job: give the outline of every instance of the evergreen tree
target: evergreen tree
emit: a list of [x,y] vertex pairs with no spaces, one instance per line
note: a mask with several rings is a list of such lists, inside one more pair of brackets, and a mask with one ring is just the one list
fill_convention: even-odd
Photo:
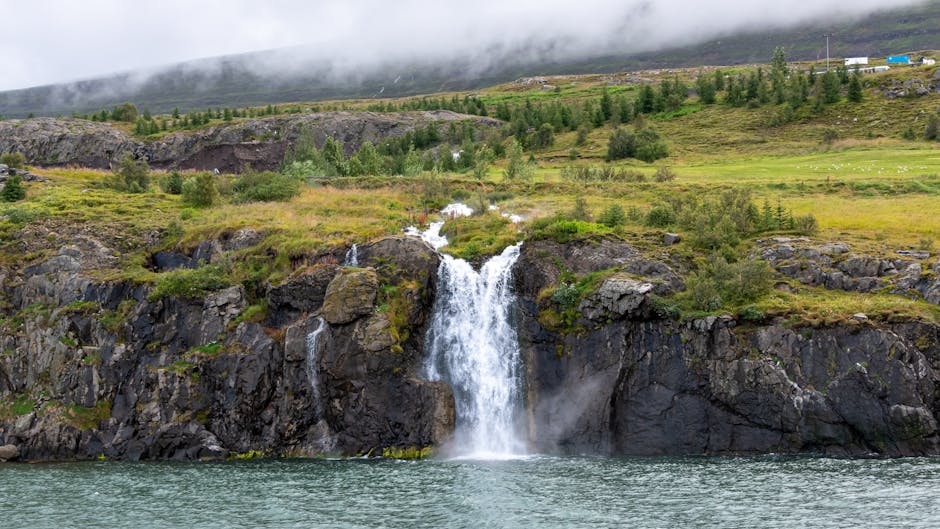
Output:
[[715,90],[719,92],[725,90],[725,75],[720,69],[715,71],[714,78],[714,82]]
[[709,105],[714,103],[716,98],[716,88],[711,78],[703,74],[698,77],[696,84],[697,89],[700,100],[703,104]]
[[821,85],[822,93],[821,93],[824,103],[831,104],[839,102],[841,98],[841,82],[838,75],[835,71],[831,70],[821,76]]
[[858,73],[852,75],[849,81],[847,92],[848,100],[854,103],[862,102],[863,98],[863,91],[860,76]]
[[534,135],[532,143],[532,147],[537,149],[549,147],[554,144],[554,127],[549,123],[543,123],[538,129]]
[[779,75],[781,79],[785,79],[789,73],[789,70],[786,58],[785,49],[782,47],[776,47],[773,56],[771,64],[771,73],[773,77]]
[[740,106],[745,102],[743,82],[739,77],[729,77],[727,81],[727,87],[725,97],[725,102],[732,106]]
[[603,117],[604,121],[606,121],[610,119],[612,115],[612,100],[608,91],[605,86],[602,95],[600,102],[600,110]]
[[655,93],[651,84],[644,84],[640,90],[637,100],[637,113],[649,114],[653,112],[655,107]]
[[22,199],[26,197],[26,190],[22,184],[22,178],[18,175],[13,175],[8,177],[2,191],[0,191],[0,200],[7,202],[14,202]]

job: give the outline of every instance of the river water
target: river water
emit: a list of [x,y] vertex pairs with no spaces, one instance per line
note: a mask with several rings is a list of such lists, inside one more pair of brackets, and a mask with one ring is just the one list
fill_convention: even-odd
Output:
[[114,462],[0,465],[0,527],[7,529],[34,528],[227,528],[231,527],[330,528],[398,527],[409,528],[678,528],[847,528],[851,527],[940,528],[940,459],[870,460],[765,457],[751,458],[562,458],[537,456],[505,461],[278,460],[219,463],[120,463]]

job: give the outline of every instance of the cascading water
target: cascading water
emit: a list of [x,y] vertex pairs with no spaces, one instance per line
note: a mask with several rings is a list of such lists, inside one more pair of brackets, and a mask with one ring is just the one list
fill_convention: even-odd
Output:
[[319,379],[317,370],[318,356],[318,341],[319,335],[326,329],[326,322],[324,318],[320,317],[318,327],[307,336],[306,341],[306,371],[311,389],[317,418],[322,420],[323,412],[319,384]]
[[511,287],[511,269],[519,255],[521,243],[505,249],[501,255],[492,258],[477,272],[466,261],[443,255],[440,267],[438,293],[428,334],[428,349],[427,372],[429,379],[447,381],[454,390],[457,418],[454,446],[456,452],[462,455],[487,458],[524,454],[525,448],[520,427],[522,412],[522,375],[518,338],[511,321],[511,309],[514,299]]
[[358,249],[357,244],[354,243],[345,255],[343,266],[350,267],[359,267],[358,258]]

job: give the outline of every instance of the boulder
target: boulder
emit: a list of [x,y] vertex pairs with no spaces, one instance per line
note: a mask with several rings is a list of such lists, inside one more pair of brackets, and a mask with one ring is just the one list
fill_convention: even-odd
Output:
[[329,284],[326,291],[322,311],[323,316],[331,325],[340,325],[349,323],[372,312],[376,297],[378,292],[379,282],[376,272],[372,269],[359,270],[353,269],[341,269]]
[[297,271],[281,284],[270,288],[268,292],[268,301],[272,325],[279,325],[295,319],[303,312],[313,312],[320,309],[323,304],[329,284],[336,274],[338,267],[334,264],[320,264]]
[[0,446],[0,462],[13,461],[19,458],[20,454],[18,447],[16,445],[8,444]]
[[671,233],[666,233],[663,237],[663,245],[669,246],[677,244],[681,241],[681,237],[679,234]]
[[598,289],[584,298],[578,308],[584,317],[592,320],[596,320],[607,317],[626,318],[635,318],[640,315],[640,311],[653,289],[652,284],[639,281],[623,275],[616,275],[605,280]]

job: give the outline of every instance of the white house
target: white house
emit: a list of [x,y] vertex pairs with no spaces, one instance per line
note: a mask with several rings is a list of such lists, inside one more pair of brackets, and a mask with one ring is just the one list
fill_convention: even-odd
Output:
[[923,57],[920,62],[921,62],[921,65],[926,66],[934,65],[936,64],[936,60],[934,59]]
[[845,61],[844,66],[866,65],[870,64],[869,63],[869,57],[852,57],[850,58],[845,58]]

